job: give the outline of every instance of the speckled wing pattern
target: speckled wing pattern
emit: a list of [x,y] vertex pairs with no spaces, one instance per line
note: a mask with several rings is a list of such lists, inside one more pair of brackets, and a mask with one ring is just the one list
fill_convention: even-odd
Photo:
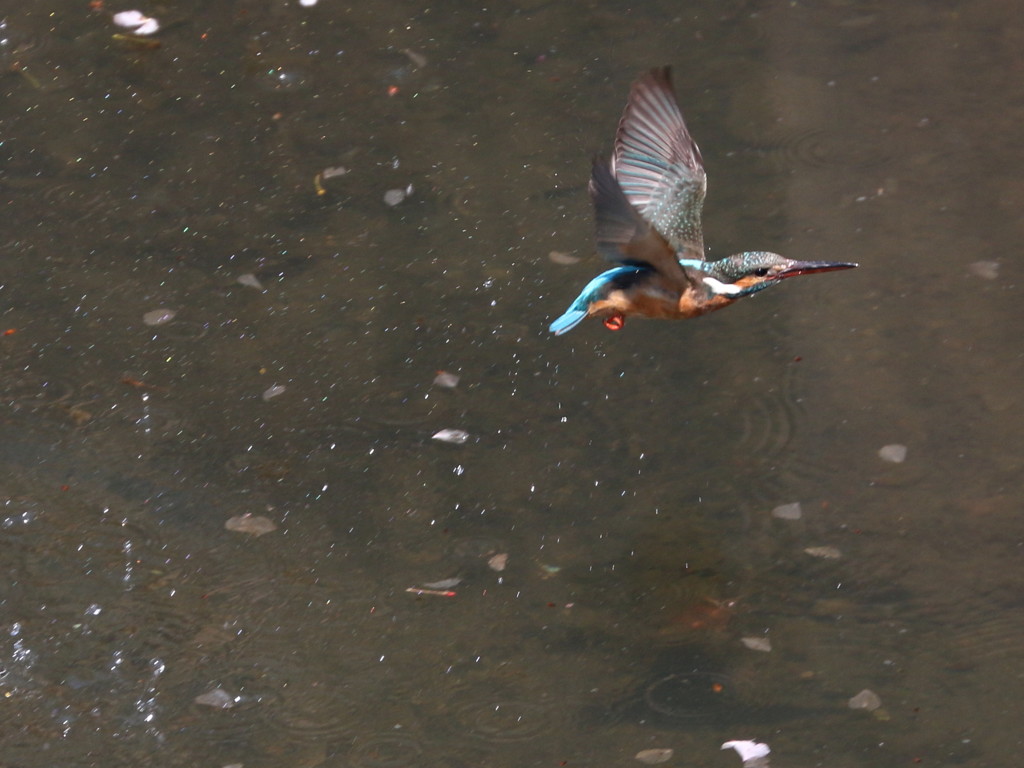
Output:
[[618,128],[611,164],[611,170],[627,199],[679,254],[680,258],[704,260],[701,214],[706,188],[706,177],[699,149],[688,132],[672,88],[669,67],[650,70],[634,84]]
[[667,284],[677,289],[684,289],[689,280],[676,258],[675,252],[665,239],[629,202],[606,162],[596,159],[593,166],[589,190],[595,211],[596,229],[596,244],[598,252],[608,260],[631,266],[651,268],[663,277]]

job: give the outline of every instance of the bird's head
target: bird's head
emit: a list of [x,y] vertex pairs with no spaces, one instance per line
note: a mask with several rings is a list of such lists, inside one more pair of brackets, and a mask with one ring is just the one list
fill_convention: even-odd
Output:
[[702,279],[714,294],[738,298],[752,294],[784,279],[797,276],[857,267],[857,263],[791,260],[775,253],[757,251],[738,254],[706,264],[705,271],[710,273]]

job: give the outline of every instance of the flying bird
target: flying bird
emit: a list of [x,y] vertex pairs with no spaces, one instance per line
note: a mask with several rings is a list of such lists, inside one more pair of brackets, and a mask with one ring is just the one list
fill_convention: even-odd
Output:
[[591,280],[565,313],[549,325],[555,335],[565,334],[588,316],[600,317],[609,330],[620,330],[629,316],[670,319],[690,318],[711,312],[791,277],[854,268],[855,262],[797,261],[766,251],[745,252],[709,262],[705,257],[701,218],[706,189],[706,176],[699,148],[688,132],[672,87],[669,67],[651,69],[633,84],[619,124],[610,160],[595,158],[589,188],[596,218],[596,249],[601,256],[618,265]]

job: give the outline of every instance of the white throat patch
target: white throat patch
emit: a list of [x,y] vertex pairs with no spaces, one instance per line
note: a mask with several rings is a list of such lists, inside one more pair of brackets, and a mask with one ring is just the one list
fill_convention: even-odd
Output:
[[709,286],[713,294],[718,295],[736,295],[740,293],[742,289],[739,285],[726,284],[710,276],[702,277],[703,282]]

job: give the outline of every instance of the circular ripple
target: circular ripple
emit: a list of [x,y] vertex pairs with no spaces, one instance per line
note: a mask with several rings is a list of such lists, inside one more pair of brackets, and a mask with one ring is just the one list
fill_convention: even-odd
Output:
[[116,601],[103,612],[103,629],[120,639],[118,645],[138,658],[160,657],[180,653],[181,649],[195,638],[200,629],[199,620],[189,602],[184,598],[179,600],[158,598],[151,594],[132,594]]
[[74,392],[74,387],[68,381],[58,377],[50,377],[30,372],[24,372],[5,379],[2,391],[2,400],[16,410],[34,410],[55,405],[66,403]]
[[289,739],[297,742],[320,743],[328,742],[337,737],[347,736],[359,731],[366,708],[363,704],[347,699],[338,687],[324,684],[306,686],[300,691],[294,683],[285,690],[283,700],[271,714],[271,725]]
[[474,703],[463,707],[458,714],[458,719],[467,728],[471,735],[488,741],[503,742],[519,741],[531,739],[554,725],[550,708],[543,705],[523,700],[503,700],[483,703]]
[[411,385],[407,390],[372,394],[364,398],[362,403],[360,419],[379,426],[397,428],[423,425],[435,412],[439,406],[435,399],[427,399]]
[[746,400],[746,405],[741,414],[743,422],[739,445],[740,449],[749,455],[761,459],[775,457],[782,453],[789,444],[794,434],[794,425],[797,415],[792,403],[780,392],[771,392]]
[[414,737],[403,733],[382,733],[357,739],[349,755],[349,763],[356,768],[414,768],[422,763],[423,747]]
[[816,129],[799,130],[773,137],[770,142],[746,147],[751,152],[785,168],[797,165],[820,168],[867,169],[887,164],[893,159],[893,152],[883,141],[867,142],[845,134],[835,134]]
[[735,706],[737,702],[732,692],[732,681],[721,673],[695,671],[686,673],[674,673],[659,679],[648,685],[643,694],[644,703],[650,710],[675,719],[701,719],[713,717],[725,709],[729,709]]
[[1009,609],[1004,613],[964,626],[956,627],[949,633],[953,644],[961,654],[970,659],[971,664],[981,664],[992,662],[1012,667],[1024,660],[1024,615],[1018,610]]
[[163,577],[165,560],[161,552],[163,544],[150,528],[128,518],[105,511],[101,513],[87,512],[68,518],[66,511],[53,508],[48,515],[40,517],[38,525],[30,526],[24,537],[27,549],[21,567],[21,576],[31,587],[42,588],[71,584],[87,589],[112,586],[120,592],[150,586]]

